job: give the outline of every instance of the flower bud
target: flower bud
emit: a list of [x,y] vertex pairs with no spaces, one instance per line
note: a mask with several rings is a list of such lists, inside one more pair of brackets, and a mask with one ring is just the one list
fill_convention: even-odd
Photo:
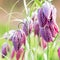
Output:
[[34,34],[38,36],[39,36],[39,25],[38,21],[34,21],[34,26],[33,24],[34,30]]
[[2,58],[4,58],[7,54],[10,49],[9,45],[6,43],[4,45],[3,43],[2,50]]

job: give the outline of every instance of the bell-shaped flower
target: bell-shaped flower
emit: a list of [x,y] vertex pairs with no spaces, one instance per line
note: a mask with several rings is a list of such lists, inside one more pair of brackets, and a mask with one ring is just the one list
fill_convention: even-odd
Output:
[[33,27],[33,21],[31,20],[30,21],[26,21],[22,22],[24,23],[22,27],[22,29],[25,33],[27,37],[31,32]]
[[15,50],[18,51],[22,45],[25,45],[26,39],[26,37],[24,31],[20,30],[16,30],[12,37],[12,40]]

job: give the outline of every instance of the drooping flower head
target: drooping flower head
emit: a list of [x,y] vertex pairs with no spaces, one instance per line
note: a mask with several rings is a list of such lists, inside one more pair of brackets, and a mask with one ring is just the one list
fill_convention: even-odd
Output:
[[2,58],[4,58],[7,54],[10,49],[10,46],[6,43],[4,43],[2,47]]
[[16,30],[12,37],[12,40],[15,50],[18,51],[22,45],[25,45],[26,39],[25,33],[21,30]]
[[50,3],[46,1],[38,11],[38,19],[40,27],[40,34],[43,39],[47,42],[53,41],[53,39],[57,34],[59,30],[56,22],[56,8]]
[[31,33],[33,25],[31,24],[33,24],[32,20],[28,21],[25,20],[23,26],[22,25],[22,29],[25,33],[27,37],[30,33]]

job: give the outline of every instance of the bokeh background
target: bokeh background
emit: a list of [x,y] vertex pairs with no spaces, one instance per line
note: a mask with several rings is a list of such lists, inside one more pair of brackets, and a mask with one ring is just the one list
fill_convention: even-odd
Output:
[[[11,9],[13,5],[17,0],[0,0],[0,35],[4,33],[6,30],[7,32],[7,29],[9,26],[7,28],[8,18],[9,20],[9,15],[7,14],[9,14]],[[18,29],[17,26],[19,22],[17,22],[11,21],[17,18],[22,19],[23,21],[24,17],[24,7],[23,0],[20,0],[13,10],[14,14],[12,14],[12,17],[10,21],[10,25],[10,29]],[[53,0],[52,2],[55,7],[56,7],[57,11],[57,22],[60,29],[60,0]],[[26,0],[27,1],[27,5],[31,0]],[[3,32],[2,33],[2,31],[3,31]]]

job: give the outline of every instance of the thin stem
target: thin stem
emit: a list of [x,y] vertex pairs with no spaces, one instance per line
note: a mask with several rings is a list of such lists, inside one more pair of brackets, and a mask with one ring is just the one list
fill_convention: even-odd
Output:
[[[40,35],[40,31],[39,29],[38,40],[38,46],[40,42],[41,45]],[[40,30],[40,25],[39,28]]]
[[35,33],[34,35],[34,48],[35,46]]
[[38,36],[38,47],[40,42],[41,44],[40,40],[40,36]]
[[28,39],[29,43],[29,49],[30,47],[30,34],[28,35],[29,41]]
[[31,0],[27,5],[28,6],[35,0]]
[[18,23],[18,27],[19,29],[20,24],[24,24],[26,28],[27,26],[24,22],[20,21],[19,25]]
[[[29,42],[29,48],[32,48],[30,47],[30,31],[29,30],[30,29],[30,25],[29,24],[28,18],[26,18],[27,19],[27,25],[26,25],[28,29],[28,42]],[[27,26],[28,25],[28,26]]]
[[49,60],[49,45],[47,41],[47,60]]
[[[54,47],[52,56],[51,57],[52,60],[54,53],[56,47]],[[53,45],[55,43],[58,36],[59,35],[57,35],[54,42],[53,41]],[[57,46],[57,43],[54,45]],[[53,46],[52,44],[51,48]],[[60,58],[59,57],[59,59],[60,59]]]
[[0,7],[0,8],[4,13],[8,14],[8,13],[4,8]]
[[23,0],[25,9],[26,13],[26,15],[28,15],[28,11],[27,7],[26,0]]

